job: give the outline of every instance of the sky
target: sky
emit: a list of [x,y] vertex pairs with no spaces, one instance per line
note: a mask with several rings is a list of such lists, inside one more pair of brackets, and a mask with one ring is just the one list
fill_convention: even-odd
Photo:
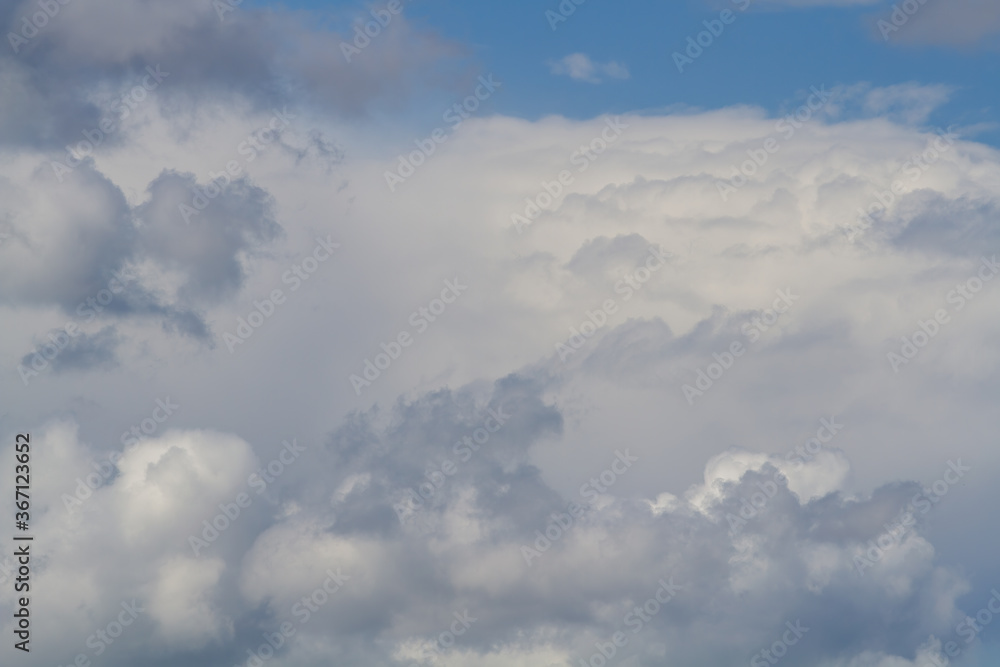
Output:
[[988,667],[1000,658],[1000,569],[996,559],[998,344],[1000,164],[995,106],[1000,6],[983,0],[692,0],[677,2],[378,0],[372,3],[191,0],[0,1],[0,462],[1,574],[3,665],[499,667],[616,666]]

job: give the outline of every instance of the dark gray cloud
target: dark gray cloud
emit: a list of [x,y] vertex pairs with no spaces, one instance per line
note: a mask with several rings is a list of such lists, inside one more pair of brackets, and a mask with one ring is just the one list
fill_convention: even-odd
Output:
[[[109,370],[119,366],[117,350],[122,338],[114,326],[107,326],[93,334],[81,333],[69,338],[61,329],[49,332],[51,336],[66,338],[68,342],[51,361],[52,370],[57,373],[69,371]],[[20,364],[27,368],[31,368],[35,353],[23,356]],[[50,342],[48,338],[37,341],[37,347],[41,348]]]
[[[275,219],[273,198],[265,191],[242,177],[226,185],[213,183],[197,184],[194,175],[165,171],[150,184],[148,190],[149,200],[134,211],[140,231],[139,246],[143,255],[156,260],[170,270],[178,270],[187,278],[178,291],[179,298],[188,303],[213,303],[232,296],[242,285],[246,277],[240,256],[251,249],[272,242],[281,234],[282,229]],[[182,205],[188,207],[186,214],[180,210]],[[212,199],[201,193],[216,194]]]
[[977,257],[983,255],[992,256],[1000,246],[1000,227],[997,223],[998,209],[994,201],[964,197],[952,200],[931,192],[917,192],[906,199],[897,214],[897,220],[893,221],[888,234],[892,244],[899,248],[936,254],[943,253],[959,256]]
[[[375,104],[397,106],[416,88],[426,84],[441,85],[443,72],[461,73],[462,52],[436,35],[413,30],[401,13],[370,46],[348,63],[339,44],[354,37],[315,27],[315,18],[278,9],[264,10],[241,7],[220,14],[215,7],[229,5],[191,0],[166,4],[152,0],[128,0],[124,2],[68,3],[14,53],[9,47],[0,52],[0,81],[9,92],[0,101],[0,144],[58,148],[96,127],[121,97],[145,78],[149,66],[167,74],[154,95],[163,112],[183,122],[201,100],[248,100],[260,110],[293,102],[312,106],[322,113],[365,115]],[[20,34],[23,17],[39,10],[34,1],[15,3],[7,0],[2,14],[4,33]],[[91,91],[99,85],[118,91],[93,100]],[[108,143],[122,140],[113,134]]]
[[[369,527],[399,533],[400,522],[391,505],[404,501],[406,489],[414,489],[428,481],[427,472],[440,469],[447,459],[463,468],[462,479],[477,486],[481,492],[493,497],[504,484],[516,486],[516,497],[541,493],[549,501],[555,500],[543,486],[534,467],[527,464],[528,449],[542,436],[560,432],[563,419],[552,406],[547,406],[538,398],[539,384],[522,377],[512,376],[499,382],[487,403],[477,406],[471,390],[441,391],[410,403],[401,401],[393,408],[387,427],[377,427],[378,410],[352,414],[332,436],[328,446],[332,455],[331,468],[336,471],[335,485],[351,475],[377,470],[377,476],[357,498],[353,493],[348,515],[357,519],[346,524],[360,530]],[[477,453],[462,441],[483,427],[490,414],[489,409],[511,417]],[[424,519],[433,521],[456,495],[457,488],[444,488],[428,502]],[[374,501],[374,506],[364,510],[369,516],[357,516],[367,499]]]
[[[66,176],[66,183],[58,183],[49,167],[41,167],[30,183],[22,185],[11,183],[0,184],[6,195],[0,204],[5,210],[14,237],[0,247],[0,256],[5,258],[0,273],[4,277],[0,289],[10,302],[57,304],[68,312],[74,312],[78,305],[107,287],[109,282],[131,257],[136,239],[131,210],[120,189],[105,176],[85,164]],[[53,198],[51,206],[46,200],[56,188],[61,188],[59,198]]]
[[[709,478],[671,509],[663,509],[611,487],[598,503],[585,496],[564,497],[552,489],[524,456],[537,439],[561,430],[561,412],[539,400],[545,385],[515,375],[498,382],[489,396],[474,388],[435,392],[399,402],[388,413],[377,409],[349,416],[326,444],[321,485],[307,470],[283,480],[274,502],[292,502],[328,529],[300,543],[307,551],[311,542],[378,541],[370,562],[354,564],[357,581],[388,579],[369,595],[320,612],[305,633],[335,638],[343,664],[408,664],[387,647],[435,636],[453,611],[468,609],[478,619],[459,647],[486,656],[501,643],[529,650],[558,646],[574,664],[620,630],[631,640],[624,654],[641,667],[662,664],[662,646],[681,663],[716,665],[745,662],[784,633],[785,623],[801,621],[809,638],[794,648],[795,665],[850,659],[864,651],[914,659],[931,633],[944,633],[960,616],[952,604],[961,579],[929,560],[922,518],[863,577],[854,558],[880,537],[921,490],[917,484],[891,484],[862,499],[834,491],[806,500],[775,479],[777,458],[748,464],[738,450],[722,454],[715,461],[742,467],[734,479]],[[481,426],[489,408],[513,415],[468,462],[455,458],[451,447]],[[440,484],[414,513],[401,520],[394,510],[408,490],[433,481],[445,458],[453,460],[458,472],[440,477]],[[784,471],[800,485],[839,466],[843,454],[830,449],[822,458]],[[680,586],[680,593],[645,623],[630,611],[655,595],[662,578]],[[236,636],[253,638],[250,628],[273,629],[282,619],[270,613],[242,620]],[[748,517],[744,504],[764,489],[766,505]],[[270,553],[261,537],[248,558],[252,563]],[[566,525],[571,501],[586,509]],[[363,643],[387,645],[386,651],[363,650]],[[609,462],[623,448],[609,443]],[[282,519],[269,529],[285,535]],[[527,563],[522,548],[537,549]],[[539,538],[548,529],[551,541]]]
[[[468,609],[478,620],[456,649],[486,656],[502,644],[528,651],[554,647],[574,663],[620,630],[630,637],[626,656],[639,666],[662,664],[662,646],[687,665],[744,662],[784,633],[787,622],[801,621],[809,638],[794,649],[795,664],[845,660],[865,651],[914,658],[931,633],[943,633],[959,616],[951,605],[961,580],[929,560],[922,518],[884,561],[860,576],[853,556],[865,553],[921,489],[913,483],[885,485],[868,497],[848,496],[837,490],[806,499],[775,478],[778,460],[761,455],[753,464],[739,451],[726,452],[709,465],[734,465],[742,472],[722,479],[706,473],[706,481],[669,509],[657,507],[614,486],[598,500],[556,493],[530,461],[530,450],[545,437],[562,433],[562,412],[542,399],[548,384],[512,374],[485,392],[480,384],[401,399],[388,410],[376,408],[348,415],[308,465],[288,470],[266,498],[212,553],[233,564],[249,549],[244,565],[251,568],[292,554],[344,566],[360,590],[335,599],[301,630],[309,639],[332,641],[325,654],[347,665],[408,665],[395,648],[435,636],[450,623],[452,612]],[[193,659],[236,661],[288,616],[281,591],[255,578],[250,588],[264,591],[260,606],[249,606],[221,584],[221,610],[236,621],[232,638],[220,646],[194,652]],[[661,578],[679,585],[680,592],[633,635],[638,617],[629,613],[656,593]],[[492,409],[511,418],[465,461],[454,447],[483,426]],[[800,486],[841,466],[842,454],[831,449],[822,458],[785,471]],[[394,508],[423,483],[436,487],[416,511],[402,518]],[[537,536],[566,518],[571,501],[587,509],[547,545]],[[733,521],[762,487],[768,492],[766,506],[735,529]],[[627,445],[608,443],[609,462]],[[291,518],[275,512],[278,507],[297,507]],[[527,564],[522,547],[540,550]],[[437,476],[448,459],[455,473]],[[349,556],[352,548],[362,549],[367,557]]]
[[[193,176],[166,171],[149,184],[146,202],[130,207],[120,189],[86,161],[58,180],[44,165],[36,173],[31,194],[9,183],[4,187],[12,194],[6,201],[11,236],[0,248],[0,257],[6,258],[0,272],[4,278],[0,292],[9,303],[38,306],[57,305],[80,325],[111,318],[139,317],[160,320],[166,330],[207,340],[210,333],[201,313],[206,306],[234,297],[247,278],[243,262],[283,234],[274,217],[272,197],[243,178],[220,186],[215,198],[199,200],[200,209],[193,208],[193,199],[210,184],[198,184]],[[168,291],[157,277],[137,268],[148,262],[180,280]],[[44,203],[47,191],[59,191],[60,197],[55,208]],[[179,208],[182,203],[190,207],[189,224]]]

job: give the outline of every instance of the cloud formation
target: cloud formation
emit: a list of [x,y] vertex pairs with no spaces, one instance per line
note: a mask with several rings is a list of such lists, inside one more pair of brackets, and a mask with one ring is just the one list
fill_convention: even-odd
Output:
[[[0,120],[0,305],[5,315],[2,441],[30,428],[34,445],[35,608],[38,664],[70,664],[80,655],[110,666],[251,664],[254,656],[272,665],[553,665],[761,664],[781,652],[789,665],[916,667],[941,656],[998,575],[985,528],[948,532],[953,525],[988,526],[995,501],[996,305],[995,215],[1000,157],[966,126],[926,127],[953,89],[917,84],[840,86],[821,109],[803,116],[803,90],[778,117],[748,106],[578,119],[469,115],[393,193],[382,176],[429,135],[382,136],[365,115],[387,113],[411,93],[402,82],[463,66],[455,47],[401,18],[348,64],[337,35],[309,27],[299,16],[240,8],[220,17],[207,4],[63,4],[58,18],[0,65],[8,89]],[[104,141],[62,171],[54,169],[153,65],[171,73]],[[628,74],[575,53],[554,66],[558,73],[591,83]],[[0,15],[15,30],[31,4],[6,4]],[[240,325],[252,331],[236,349],[216,343]],[[15,593],[0,587],[8,636]],[[342,246],[322,263],[313,252],[320,240]],[[17,375],[38,357],[45,366],[28,384]],[[448,281],[469,286],[446,304]],[[359,373],[371,382],[361,394],[349,379]]]

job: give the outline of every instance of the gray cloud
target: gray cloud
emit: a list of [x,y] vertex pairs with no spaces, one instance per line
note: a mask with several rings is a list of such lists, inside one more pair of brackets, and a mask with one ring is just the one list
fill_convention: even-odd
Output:
[[[351,579],[299,632],[298,642],[281,657],[294,662],[303,646],[328,638],[335,643],[323,651],[347,664],[405,664],[405,653],[449,627],[453,612],[467,610],[477,621],[455,649],[472,661],[499,651],[551,651],[574,663],[621,630],[630,638],[623,655],[641,666],[661,664],[663,649],[685,663],[722,664],[744,661],[785,632],[785,622],[801,622],[808,634],[794,652],[796,662],[845,661],[863,651],[912,659],[926,648],[928,634],[942,634],[961,617],[954,603],[964,584],[955,573],[934,564],[921,519],[861,576],[856,563],[922,488],[914,484],[892,484],[864,498],[846,494],[841,485],[846,458],[830,448],[804,464],[733,449],[710,460],[703,481],[679,497],[646,502],[614,484],[599,494],[564,497],[549,486],[525,455],[540,438],[560,431],[563,415],[539,399],[546,386],[515,375],[499,381],[488,395],[473,387],[431,393],[398,403],[387,414],[374,410],[349,416],[320,451],[307,452],[266,493],[229,528],[200,560],[190,560],[185,537],[204,512],[248,489],[241,481],[256,466],[248,447],[232,437],[208,433],[175,433],[141,443],[119,463],[122,475],[96,492],[92,507],[117,507],[155,489],[174,488],[175,501],[159,510],[159,521],[126,538],[137,513],[106,520],[93,535],[55,515],[42,519],[41,532],[63,531],[66,542],[86,551],[95,540],[125,558],[148,554],[151,579],[176,566],[203,583],[202,629],[176,627],[179,611],[157,606],[157,592],[142,598],[158,621],[127,636],[114,665],[139,645],[156,646],[151,658],[177,654],[176,639],[189,638],[188,659],[234,661],[290,617],[296,600],[322,582],[324,568],[341,568]],[[400,491],[429,481],[447,457],[458,469],[442,478],[422,509],[401,522],[392,507],[400,502]],[[481,427],[489,409],[512,415],[466,462],[452,453],[452,444]],[[115,563],[91,561],[75,569],[85,577],[110,580],[109,598],[128,595],[125,582],[110,583]],[[663,580],[678,587],[674,598],[646,618],[632,610],[655,595]],[[65,436],[52,431],[40,450],[54,453]],[[634,449],[614,442],[606,453],[609,468],[620,452]],[[226,460],[233,468],[217,478],[206,472]],[[62,546],[51,546],[44,553],[59,563]],[[174,480],[186,469],[193,477],[179,487]],[[750,517],[744,512],[750,497],[759,509]],[[587,508],[577,515],[569,502]],[[42,577],[58,577],[58,567]]]
[[[275,240],[282,231],[274,217],[272,197],[264,190],[250,184],[245,177],[228,184],[197,184],[193,175],[183,175],[168,171],[163,173],[148,186],[149,201],[139,206],[135,213],[141,231],[139,245],[143,254],[163,264],[168,270],[179,269],[187,278],[178,289],[178,295],[183,301],[196,303],[215,302],[233,295],[242,285],[246,276],[240,260],[240,254]],[[195,197],[207,187],[221,187],[222,192],[212,199],[202,196],[197,202],[205,207],[201,211],[194,205]],[[188,223],[180,210],[181,204],[190,207]]]
[[870,0],[758,0],[754,6],[772,9],[790,8],[799,9],[834,7],[869,9],[876,10],[866,14],[864,22],[874,39],[896,45],[926,45],[956,47],[963,47],[983,45],[995,46],[995,38],[1000,32],[1000,7],[988,0],[952,0],[946,3],[941,3],[930,0],[913,0],[908,6],[909,12],[904,11],[902,1]]
[[954,0],[948,3],[922,2],[918,11],[909,16],[902,8],[895,10],[902,3],[897,3],[868,19],[871,31],[879,41],[886,40],[891,44],[906,45],[925,45],[959,47],[985,45],[992,48],[996,46],[996,37],[1000,32],[1000,7],[995,3],[984,0]]
[[[108,370],[118,366],[117,349],[122,340],[114,326],[107,326],[94,334],[80,333],[75,336],[68,338],[68,342],[51,361],[53,371],[57,373],[69,371]],[[35,353],[24,355],[19,364],[31,369]],[[61,334],[61,330],[55,330],[49,334],[56,337]],[[50,340],[41,340],[36,344],[40,348]]]
[[[201,100],[249,100],[260,110],[289,103],[311,103],[324,111],[352,115],[365,114],[376,105],[398,105],[418,83],[439,83],[441,71],[460,72],[462,52],[439,37],[413,29],[400,14],[361,55],[348,62],[339,44],[354,37],[313,28],[309,17],[279,10],[266,11],[242,7],[225,13],[221,19],[213,4],[191,0],[166,5],[152,0],[130,0],[126,2],[68,3],[14,54],[7,50],[0,55],[0,80],[10,92],[0,103],[0,143],[58,148],[96,127],[107,110],[86,93],[99,85],[124,92],[141,82],[149,65],[160,68],[169,75],[155,93],[158,107],[183,123]],[[6,4],[5,32],[19,33],[22,17],[38,10],[33,1]],[[114,96],[104,95],[105,105]]]
[[[6,258],[2,268],[4,297],[14,303],[39,306],[56,305],[82,325],[99,318],[150,317],[161,321],[167,330],[208,340],[210,331],[198,310],[233,296],[247,280],[243,261],[279,237],[283,231],[274,218],[271,196],[244,179],[222,186],[220,194],[186,223],[178,205],[190,205],[199,188],[193,176],[166,171],[149,184],[147,201],[132,208],[117,187],[88,161],[63,177],[65,182],[58,183],[47,167],[40,167],[29,184],[33,191],[7,184],[11,238],[0,247],[0,257]],[[61,195],[55,210],[44,203],[45,191],[58,189]],[[175,277],[170,288],[149,271],[151,267]]]
[[997,210],[995,202],[964,197],[957,200],[948,200],[934,193],[918,191],[907,198],[894,225],[896,229],[891,232],[891,242],[898,247],[933,253],[945,253],[969,257],[977,257],[983,254],[992,255],[994,250],[1000,246],[1000,231],[996,226]]

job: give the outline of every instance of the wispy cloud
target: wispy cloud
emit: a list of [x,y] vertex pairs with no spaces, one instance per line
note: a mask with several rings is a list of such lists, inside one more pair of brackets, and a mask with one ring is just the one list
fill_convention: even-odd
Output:
[[597,84],[601,83],[608,79],[617,79],[622,80],[630,78],[630,74],[626,66],[615,61],[604,63],[595,62],[588,55],[581,53],[573,53],[557,61],[550,62],[549,66],[551,74],[568,76],[574,80]]

